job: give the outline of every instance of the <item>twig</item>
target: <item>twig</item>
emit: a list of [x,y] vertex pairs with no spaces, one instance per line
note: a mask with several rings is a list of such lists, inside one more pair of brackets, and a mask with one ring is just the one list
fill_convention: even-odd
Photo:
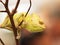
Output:
[[[30,5],[26,14],[25,13],[25,18],[29,12],[31,8],[32,4],[31,0],[30,1]],[[24,21],[24,18],[19,25],[20,27]]]
[[18,6],[20,2],[20,0],[17,0],[17,3],[14,9],[12,10],[13,14],[11,15],[14,15],[17,11]]
[[30,5],[27,12],[25,16],[26,17],[29,12],[31,8],[32,4],[31,0],[30,1]]
[[0,27],[0,28],[4,29],[8,29],[8,30],[12,31],[12,27]]
[[5,5],[4,6],[7,12],[8,16],[10,16],[10,14],[11,14],[9,10],[8,5],[9,0],[6,0]]
[[0,40],[2,44],[3,45],[5,45],[3,41],[2,41],[0,37]]
[[0,0],[0,2],[4,5],[5,5],[2,0]]
[[0,11],[1,12],[7,12],[5,11]]

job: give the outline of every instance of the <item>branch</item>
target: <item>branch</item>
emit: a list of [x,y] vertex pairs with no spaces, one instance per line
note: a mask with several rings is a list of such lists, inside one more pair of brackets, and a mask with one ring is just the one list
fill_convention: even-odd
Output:
[[[17,35],[17,29],[14,22],[13,16],[15,13],[18,7],[20,0],[17,0],[17,2],[16,6],[12,12],[11,14],[10,11],[8,7],[8,4],[9,0],[6,0],[5,4],[3,4],[9,17],[11,24],[13,31],[16,43],[16,45],[19,45],[18,39],[16,39]],[[2,11],[1,10],[1,12],[2,12]],[[3,10],[3,12],[4,12],[4,11]]]
[[[30,5],[26,14],[25,13],[25,18],[29,12],[31,8],[32,4],[31,0],[30,1]],[[19,25],[20,27],[24,21],[24,18]]]
[[8,7],[8,4],[9,0],[6,0],[5,5],[6,6]]
[[3,1],[1,0],[0,1],[3,5],[5,5]]
[[6,0],[5,5],[4,5],[7,12],[8,16],[10,16],[10,10],[9,12],[8,4],[9,0]]
[[2,44],[3,45],[5,45],[3,41],[2,41],[0,37],[0,40]]
[[12,28],[13,27],[0,27],[0,28],[4,29],[8,29],[9,31],[13,31]]
[[[15,25],[13,17],[17,10],[20,0],[17,0],[16,6],[15,7],[12,11],[11,14],[9,8],[8,9],[8,4],[9,0],[5,0],[7,1],[4,3],[0,1],[4,6],[9,17],[11,24],[13,31],[15,37],[16,45],[19,45],[18,39],[16,39],[17,35],[17,29]],[[31,7],[31,0],[30,1],[30,5],[28,10],[25,16],[26,17]],[[24,20],[22,20],[21,24],[22,24]],[[6,11],[2,11],[0,12],[4,12]]]
[[6,11],[0,11],[1,12],[8,12]]
[[8,12],[6,13],[10,14],[10,12],[8,8],[8,4],[9,0],[6,0],[5,4],[2,0],[0,0],[0,1],[4,6],[6,10],[7,11],[0,11],[1,12]]
[[25,16],[26,17],[29,12],[31,8],[32,4],[31,0],[30,1],[30,5],[27,12]]
[[18,5],[19,7],[20,0],[17,0],[17,2],[15,8],[11,11],[13,12],[12,15],[14,15],[17,11]]

